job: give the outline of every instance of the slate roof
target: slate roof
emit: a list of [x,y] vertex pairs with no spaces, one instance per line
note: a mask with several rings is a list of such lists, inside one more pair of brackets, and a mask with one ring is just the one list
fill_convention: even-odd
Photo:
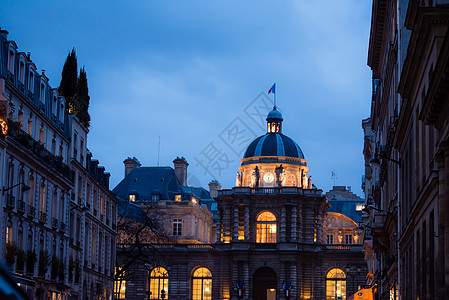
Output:
[[145,213],[139,205],[132,203],[127,200],[121,199],[123,198],[115,197],[118,199],[117,214],[122,217],[124,217],[127,219],[133,220],[143,224],[146,222],[146,218],[147,218]]
[[[116,195],[124,199],[128,199],[130,194],[136,194],[136,199],[140,201],[151,200],[153,194],[160,194],[160,200],[175,200],[175,195],[180,194],[184,196],[191,195],[191,191],[187,188],[183,187],[175,175],[174,170],[170,167],[136,167],[112,190]],[[181,200],[188,200],[187,198]]]
[[356,210],[357,204],[364,204],[364,200],[355,194],[350,191],[344,186],[334,186],[333,189],[326,193],[325,195],[328,199],[328,203],[332,206],[328,208],[328,212],[335,212],[343,214],[351,219],[357,223],[361,221],[362,212]]
[[208,210],[216,217],[217,210],[216,201],[210,197],[209,191],[201,187],[183,187],[182,185],[176,176],[173,168],[169,167],[136,167],[112,190],[119,198],[128,199],[130,194],[136,194],[136,201],[153,201],[151,197],[155,194],[159,194],[159,201],[175,201],[175,195],[181,195],[182,201],[190,201],[192,195],[197,198],[204,204],[207,205]]

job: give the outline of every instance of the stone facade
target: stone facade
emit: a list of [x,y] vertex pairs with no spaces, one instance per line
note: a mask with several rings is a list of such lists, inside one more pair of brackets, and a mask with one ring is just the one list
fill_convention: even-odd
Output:
[[[125,279],[122,297],[128,299],[195,299],[251,299],[255,300],[274,299],[335,299],[341,296],[343,300],[356,292],[359,285],[364,285],[367,269],[363,259],[362,246],[357,224],[346,216],[335,212],[327,214],[329,203],[323,193],[312,184],[311,179],[306,177],[308,170],[307,163],[301,150],[295,142],[281,133],[283,118],[275,108],[268,116],[268,135],[257,138],[248,148],[236,179],[236,186],[231,189],[216,190],[216,182],[210,183],[211,191],[218,205],[215,219],[216,243],[198,243],[199,239],[194,243],[164,242],[154,242],[136,249],[140,250],[139,260],[128,269],[133,272]],[[116,250],[123,253],[136,245],[123,245]],[[335,234],[336,239],[327,244],[327,236]],[[136,194],[149,194],[142,186],[142,191],[136,190]],[[148,178],[145,182],[160,181]],[[122,191],[120,185],[113,190]],[[347,243],[343,236],[350,236]]]
[[[448,222],[446,201],[447,195],[447,142],[448,138],[447,113],[448,106],[447,75],[449,40],[448,34],[449,20],[449,1],[437,0],[433,1],[374,1],[368,63],[373,71],[373,95],[370,119],[364,122],[365,138],[374,132],[374,139],[365,139],[365,158],[374,166],[366,173],[373,179],[367,199],[368,216],[365,226],[374,240],[366,242],[369,263],[372,267],[373,283],[378,299],[413,299],[446,299],[449,290],[447,265],[448,257]],[[371,160],[366,153],[374,154]],[[370,120],[371,129],[367,127]]]
[[[0,185],[2,189],[0,196],[0,253],[11,269],[16,280],[31,298],[46,299],[112,299],[115,241],[116,200],[108,188],[109,175],[92,160],[87,148],[87,129],[82,126],[76,116],[67,112],[65,99],[59,95],[57,89],[51,87],[44,73],[39,74],[29,55],[19,51],[15,42],[7,39],[7,31],[0,30],[0,121],[2,128],[0,143]],[[96,251],[90,249],[91,245],[96,245]],[[96,198],[91,205],[92,193]],[[90,257],[90,253],[95,253],[95,258]]]

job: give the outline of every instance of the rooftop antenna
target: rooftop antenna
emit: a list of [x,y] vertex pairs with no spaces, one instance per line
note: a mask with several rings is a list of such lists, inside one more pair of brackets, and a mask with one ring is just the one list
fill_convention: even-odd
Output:
[[157,165],[159,168],[160,153],[160,135],[158,138],[158,154]]
[[333,186],[335,186],[337,177],[337,175],[335,171],[335,168],[331,173],[331,178],[333,181]]

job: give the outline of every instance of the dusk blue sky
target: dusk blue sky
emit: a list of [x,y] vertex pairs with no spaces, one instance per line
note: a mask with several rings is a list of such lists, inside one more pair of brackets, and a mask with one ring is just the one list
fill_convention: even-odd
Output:
[[[236,172],[246,144],[252,139],[265,133],[265,123],[249,112],[261,103],[267,103],[266,91],[276,82],[277,101],[285,119],[283,133],[291,137],[300,145],[308,162],[314,185],[326,192],[332,187],[331,171],[337,172],[336,185],[351,186],[353,191],[362,196],[361,177],[364,173],[362,119],[369,116],[371,96],[371,73],[366,64],[369,35],[371,1],[349,0],[297,1],[74,1],[3,1],[0,10],[0,27],[9,31],[9,39],[16,41],[20,51],[29,52],[39,71],[44,68],[53,88],[59,85],[63,65],[69,51],[75,46],[79,67],[85,66],[91,98],[90,113],[92,119],[87,147],[111,175],[111,189],[124,177],[123,160],[129,156],[136,156],[144,166],[155,166],[158,162],[158,140],[160,135],[160,165],[173,166],[172,159],[183,155],[189,163],[190,184],[205,186],[215,176],[225,189],[234,186]],[[229,134],[234,130],[240,133],[237,137]]]

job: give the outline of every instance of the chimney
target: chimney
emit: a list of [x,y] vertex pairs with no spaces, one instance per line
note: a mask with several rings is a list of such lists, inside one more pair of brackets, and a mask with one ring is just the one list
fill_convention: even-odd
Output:
[[189,165],[184,157],[177,157],[174,161],[173,159],[175,175],[178,179],[182,185],[182,186],[186,187],[187,185],[187,169],[188,165]]
[[218,190],[221,189],[221,186],[217,180],[213,180],[208,184],[209,186],[209,191],[211,198],[216,198],[218,195]]
[[1,29],[1,26],[0,28],[0,37],[6,41],[7,39],[7,35],[8,37],[9,32],[6,30]]
[[135,157],[131,158],[131,157],[126,158],[123,162],[125,166],[125,177],[136,167],[140,167],[141,165],[137,158]]

